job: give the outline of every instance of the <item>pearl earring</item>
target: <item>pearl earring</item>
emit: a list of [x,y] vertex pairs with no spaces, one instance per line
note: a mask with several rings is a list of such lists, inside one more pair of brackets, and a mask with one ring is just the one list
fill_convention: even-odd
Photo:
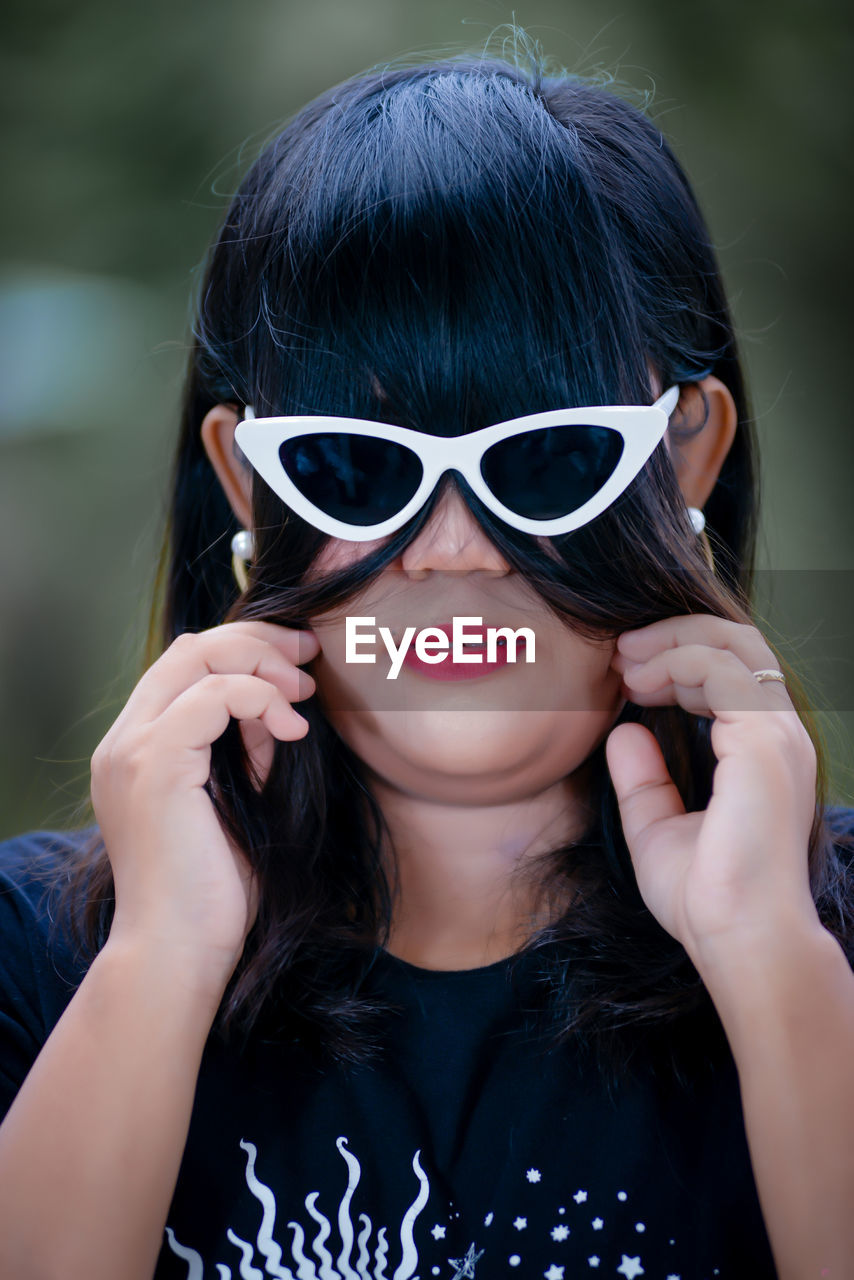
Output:
[[705,531],[706,522],[704,514],[699,508],[688,507],[687,512],[692,528],[701,543],[703,555],[712,573],[715,574],[715,566],[714,557],[708,535]]
[[255,554],[255,545],[253,533],[245,528],[235,533],[231,541],[232,561],[233,574],[241,592],[246,592],[248,585],[248,577],[246,567],[246,563],[251,561]]
[[701,509],[694,507],[688,507],[687,512],[693,529],[696,535],[700,535],[704,530],[706,522],[704,514]]

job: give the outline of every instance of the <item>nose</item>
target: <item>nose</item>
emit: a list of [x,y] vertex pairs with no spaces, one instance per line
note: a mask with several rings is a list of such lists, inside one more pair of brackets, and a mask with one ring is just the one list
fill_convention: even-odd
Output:
[[511,566],[487,536],[470,511],[456,484],[447,476],[443,482],[443,489],[427,522],[400,556],[401,568],[412,576],[424,577],[428,570],[489,571],[495,574],[510,573]]

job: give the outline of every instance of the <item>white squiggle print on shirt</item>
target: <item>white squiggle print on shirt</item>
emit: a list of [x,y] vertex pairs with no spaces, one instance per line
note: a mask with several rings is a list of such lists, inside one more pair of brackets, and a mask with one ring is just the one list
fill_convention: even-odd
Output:
[[[351,1263],[355,1232],[350,1212],[352,1200],[361,1176],[361,1167],[357,1158],[348,1148],[348,1138],[340,1136],[335,1144],[348,1169],[348,1185],[338,1208],[337,1224],[341,1247],[336,1261],[325,1244],[333,1230],[329,1218],[316,1206],[321,1192],[310,1192],[303,1201],[307,1212],[318,1228],[310,1247],[320,1266],[304,1253],[306,1234],[301,1223],[291,1219],[286,1225],[293,1233],[290,1249],[291,1261],[296,1267],[295,1273],[283,1262],[283,1248],[274,1238],[277,1209],[276,1198],[271,1188],[259,1179],[256,1172],[257,1147],[252,1143],[241,1139],[240,1146],[246,1154],[246,1186],[262,1206],[262,1218],[254,1244],[244,1240],[228,1227],[227,1238],[240,1252],[238,1280],[264,1280],[267,1276],[280,1280],[385,1280],[389,1246],[386,1226],[377,1228],[373,1272],[369,1271],[372,1221],[365,1213],[359,1213],[358,1255],[355,1264]],[[419,1192],[404,1214],[399,1230],[400,1260],[390,1280],[412,1280],[418,1265],[418,1253],[414,1241],[414,1226],[430,1195],[429,1180],[420,1165],[420,1149],[413,1154],[412,1168],[419,1182]],[[205,1280],[204,1260],[197,1251],[178,1241],[172,1228],[166,1225],[166,1239],[172,1253],[187,1263],[186,1280]],[[232,1268],[224,1263],[215,1263],[217,1280],[232,1280]],[[253,1264],[256,1251],[264,1260],[263,1271]]]

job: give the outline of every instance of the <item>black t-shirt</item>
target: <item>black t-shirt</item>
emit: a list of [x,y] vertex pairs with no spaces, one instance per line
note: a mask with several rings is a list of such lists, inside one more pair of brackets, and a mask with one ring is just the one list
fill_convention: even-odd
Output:
[[[379,950],[366,984],[401,1008],[389,1022],[384,1052],[377,1061],[359,1067],[319,1066],[293,1042],[254,1037],[238,1051],[212,1033],[203,1056],[186,1146],[154,1280],[193,1280],[282,1277],[298,1280],[495,1280],[505,1277],[563,1280],[599,1276],[664,1280],[774,1280],[775,1271],[752,1174],[734,1062],[729,1054],[686,1086],[639,1073],[610,1092],[589,1060],[568,1045],[550,1049],[523,1018],[525,968],[506,961],[459,973],[422,970]],[[85,971],[61,937],[50,942],[42,886],[30,873],[33,856],[55,848],[57,859],[86,833],[37,832],[0,844],[0,1117],[6,1110]]]

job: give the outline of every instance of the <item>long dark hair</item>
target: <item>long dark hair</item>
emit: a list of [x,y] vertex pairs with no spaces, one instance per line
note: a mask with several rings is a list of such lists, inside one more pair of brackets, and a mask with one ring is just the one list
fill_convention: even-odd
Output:
[[[509,563],[569,625],[583,635],[602,637],[680,613],[704,612],[748,623],[759,495],[755,438],[729,312],[711,239],[683,171],[654,122],[615,91],[576,77],[490,58],[465,56],[427,63],[398,65],[350,79],[310,103],[266,146],[241,183],[211,249],[198,304],[147,660],[180,635],[244,617],[300,627],[372,582],[424,526],[436,498],[382,548],[349,569],[319,576],[310,569],[327,538],[290,512],[260,480],[252,489],[256,554],[247,591],[239,595],[231,571],[229,543],[238,526],[199,439],[202,418],[216,404],[253,405],[257,414],[321,413],[378,419],[450,437],[526,413],[579,404],[649,403],[652,367],[665,387],[716,373],[736,399],[739,429],[705,509],[716,573],[686,524],[684,501],[663,446],[621,498],[591,525],[553,540],[556,557],[499,521],[457,480],[475,516]],[[259,877],[260,909],[215,1024],[223,1035],[274,1026],[342,1063],[364,1060],[381,1044],[382,1008],[362,990],[363,980],[388,933],[394,888],[380,857],[384,820],[357,759],[312,699],[299,705],[311,728],[299,743],[278,743],[267,781],[259,791],[235,721],[214,745],[208,790],[224,825],[248,856]],[[601,746],[585,764],[594,818],[584,838],[541,859],[544,885],[572,877],[579,890],[570,909],[523,948],[536,974],[534,1006],[559,1041],[571,1036],[614,1068],[686,1027],[717,1033],[709,999],[684,950],[647,911],[638,891]],[[673,707],[642,709],[628,703],[620,719],[640,721],[654,731],[688,810],[706,808],[714,766],[708,721]],[[821,746],[797,678],[787,666],[792,696],[821,756],[815,817],[808,851],[811,884],[821,917],[850,950],[854,924],[849,881],[826,814]],[[97,836],[70,883],[82,939],[94,950],[108,935],[113,905],[109,860]]]

